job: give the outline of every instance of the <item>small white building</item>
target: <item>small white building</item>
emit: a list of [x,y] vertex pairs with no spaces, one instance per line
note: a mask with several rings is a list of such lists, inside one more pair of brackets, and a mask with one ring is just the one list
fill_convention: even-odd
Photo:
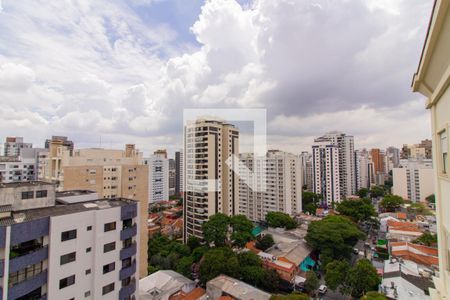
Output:
[[149,194],[149,203],[154,203],[169,200],[169,159],[163,154],[154,154],[148,158],[144,158],[144,164],[149,166],[149,177],[148,175],[149,184],[148,188]]

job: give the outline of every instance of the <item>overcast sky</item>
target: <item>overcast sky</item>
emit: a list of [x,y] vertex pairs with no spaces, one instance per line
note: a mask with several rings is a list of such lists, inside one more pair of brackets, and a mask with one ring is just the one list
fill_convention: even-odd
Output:
[[248,0],[244,1],[224,0],[201,1],[197,0],[130,0],[126,1],[76,0],[0,0],[0,138],[10,135],[22,136],[37,146],[43,146],[44,140],[51,135],[67,135],[80,147],[98,147],[101,139],[103,147],[121,148],[126,143],[135,143],[145,154],[159,148],[175,149],[181,147],[183,108],[267,108],[269,147],[297,153],[310,148],[314,138],[328,131],[339,130],[355,136],[356,148],[398,146],[430,137],[429,113],[425,108],[423,97],[410,91],[411,80],[418,64],[432,5],[430,0],[322,0]]

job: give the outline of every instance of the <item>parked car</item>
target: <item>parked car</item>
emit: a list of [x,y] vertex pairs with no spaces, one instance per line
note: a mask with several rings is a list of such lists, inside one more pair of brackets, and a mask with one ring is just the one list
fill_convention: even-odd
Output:
[[318,293],[321,294],[325,294],[327,291],[327,286],[325,285],[320,285],[319,290],[318,288]]

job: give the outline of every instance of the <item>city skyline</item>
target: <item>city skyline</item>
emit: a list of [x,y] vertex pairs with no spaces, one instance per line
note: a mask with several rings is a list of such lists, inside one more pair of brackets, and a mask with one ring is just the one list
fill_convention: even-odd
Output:
[[[399,141],[409,144],[430,137],[428,111],[423,110],[424,98],[410,91],[410,74],[414,72],[419,58],[432,3],[385,2],[373,1],[336,3],[321,1],[298,3],[279,2],[277,7],[270,1],[215,1],[184,3],[180,1],[135,1],[128,3],[114,1],[104,10],[101,3],[74,3],[61,8],[59,3],[25,3],[2,1],[0,12],[0,85],[1,117],[6,120],[0,130],[0,136],[24,136],[27,141],[40,146],[40,141],[52,135],[67,135],[81,148],[102,146],[117,149],[126,143],[135,143],[146,155],[163,146],[171,153],[182,147],[182,108],[265,107],[268,112],[268,141],[270,148],[296,153],[309,149],[315,137],[333,129],[353,135],[359,148],[388,147]],[[409,124],[422,124],[419,129]],[[354,17],[347,18],[349,10]]]

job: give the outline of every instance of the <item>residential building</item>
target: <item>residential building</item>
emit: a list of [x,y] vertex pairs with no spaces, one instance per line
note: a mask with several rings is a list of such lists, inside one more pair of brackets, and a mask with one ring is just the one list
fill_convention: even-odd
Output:
[[63,146],[69,150],[70,155],[72,155],[74,149],[74,145],[73,141],[69,140],[68,137],[64,136],[52,136],[52,138],[50,139],[46,139],[45,143],[45,147],[46,149],[50,149],[52,144],[62,145]]
[[411,159],[407,160],[401,160],[399,168],[393,168],[393,187],[392,191],[394,195],[397,195],[414,202],[422,202],[426,201],[426,197],[434,194],[434,184],[433,175],[434,173],[432,160],[416,160]]
[[375,180],[375,184],[379,185],[383,185],[386,179],[387,174],[386,165],[385,152],[382,150],[376,148],[370,150],[370,157],[373,164],[373,171]]
[[302,188],[306,188],[307,191],[313,191],[313,177],[312,158],[312,154],[308,152],[302,152],[300,156],[301,163],[302,177]]
[[267,213],[275,211],[283,212],[293,216],[302,212],[302,197],[301,162],[299,157],[292,154],[276,150],[269,150],[266,157],[257,158],[251,153],[240,154],[240,160],[243,164],[240,170],[239,185],[239,213],[247,216],[250,220],[257,221],[264,221]]
[[176,177],[176,166],[175,159],[169,159],[169,196],[173,196],[175,195]]
[[136,201],[121,198],[107,199],[98,199],[97,193],[81,190],[64,192],[56,195],[54,184],[32,181],[34,182],[0,184],[0,204],[2,208],[0,227],[1,299],[98,299],[102,298],[115,299],[131,299],[135,296],[136,286],[136,266],[139,262],[138,246],[136,242],[139,223],[138,205]]
[[23,137],[6,137],[6,139],[4,145],[4,156],[16,156],[16,157],[20,155],[20,150],[23,149],[32,148],[32,144],[30,143],[24,143],[23,141]]
[[336,145],[338,149],[339,161],[339,182],[340,188],[341,198],[345,198],[352,195],[355,195],[356,191],[355,175],[354,174],[355,170],[354,159],[354,137],[341,132],[334,131],[325,134],[322,138],[327,139],[335,145]]
[[0,182],[6,183],[13,182],[17,182],[34,181],[38,180],[39,161],[39,157],[40,153],[45,152],[45,149],[35,148],[21,148],[19,152],[19,156],[0,156]]
[[423,140],[418,144],[414,144],[410,145],[404,144],[402,148],[401,158],[404,159],[410,159],[408,158],[417,159],[432,159],[432,141],[428,139],[424,140]]
[[148,169],[149,173],[148,178],[148,193],[149,191],[148,199],[149,203],[152,203],[169,200],[169,161],[166,154],[162,150],[158,150],[153,155],[148,158],[144,158],[144,165],[148,165]]
[[217,213],[222,213],[228,215],[236,215],[239,210],[239,178],[231,169],[225,161],[230,160],[232,166],[238,158],[239,150],[239,129],[231,124],[216,120],[200,119],[186,125],[185,129],[184,148],[185,159],[184,163],[185,167],[184,219],[185,229],[184,236],[185,240],[192,235],[203,239],[202,225],[211,216]]
[[361,150],[355,150],[355,174],[356,190],[358,191],[363,188],[370,188],[372,175],[370,166],[371,162],[369,156],[369,154],[366,149]]
[[313,179],[313,192],[317,194],[321,194],[323,197],[324,204],[331,207],[341,201],[340,180],[340,173],[339,169],[340,165],[339,159],[340,159],[338,146],[327,138],[320,138],[316,139],[312,147],[312,157]]
[[[267,293],[241,281],[225,275],[219,275],[219,276],[207,282],[206,294],[212,299],[249,300],[268,300],[271,298],[271,294]],[[228,298],[222,298],[222,296],[226,297]]]
[[450,0],[436,0],[434,5],[426,39],[417,72],[414,76],[412,85],[413,91],[418,92],[427,97],[426,106],[431,111],[432,143],[432,152],[434,167],[434,173],[438,238],[439,242],[439,256],[440,272],[439,277],[434,278],[436,289],[430,292],[432,299],[448,299],[450,295],[450,181],[449,147],[450,115],[450,57],[447,53],[450,53]]
[[100,149],[78,149],[73,151],[73,156],[70,156],[68,150],[63,152],[68,156],[64,156],[59,165],[60,172],[59,183],[59,190],[65,190],[82,189],[91,190],[97,192],[100,197],[109,199],[120,197],[137,200],[139,201],[140,221],[141,221],[140,232],[140,248],[141,265],[139,265],[139,273],[142,277],[147,275],[147,245],[148,241],[147,230],[148,198],[149,194],[148,187],[149,170],[148,166],[143,164],[142,153],[137,150],[133,144],[127,144],[124,150]]
[[175,174],[176,178],[175,189],[175,194],[178,195],[182,195],[184,191],[184,174],[183,149],[179,151],[175,152]]
[[[205,294],[205,289],[200,289],[204,292],[201,293],[197,290],[196,283],[192,280],[172,270],[162,270],[155,272],[148,276],[139,280],[139,300],[177,300],[186,299],[194,300],[198,299]],[[193,298],[182,298],[183,294],[186,297],[189,293]]]
[[400,241],[402,242],[392,242],[389,244],[391,256],[397,258],[401,258],[404,260],[408,260],[425,266],[430,269],[434,269],[438,270],[438,249],[408,242]]
[[390,146],[392,147],[388,147],[386,151],[386,155],[394,168],[399,166],[400,160],[400,150],[397,148]]

